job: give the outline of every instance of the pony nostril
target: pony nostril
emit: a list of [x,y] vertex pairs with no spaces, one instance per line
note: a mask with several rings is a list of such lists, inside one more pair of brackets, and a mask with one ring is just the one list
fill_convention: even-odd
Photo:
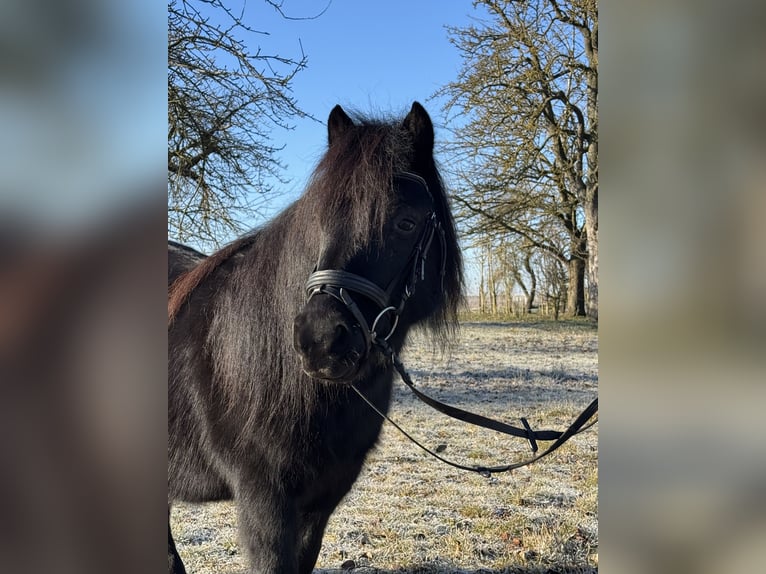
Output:
[[301,352],[306,352],[311,344],[310,338],[307,335],[307,331],[305,328],[306,321],[302,315],[298,315],[294,320],[293,327],[293,342],[295,349]]
[[308,354],[314,343],[313,338],[309,336],[303,331],[296,331],[294,338],[294,346],[296,350],[303,354]]
[[346,354],[350,349],[352,345],[352,338],[351,333],[347,327],[342,324],[337,324],[333,332],[333,336],[330,344],[328,350],[331,354],[338,355]]

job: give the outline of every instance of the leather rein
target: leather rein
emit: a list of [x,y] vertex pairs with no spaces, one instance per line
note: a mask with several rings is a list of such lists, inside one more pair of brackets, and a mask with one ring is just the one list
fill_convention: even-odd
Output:
[[[443,403],[427,395],[415,387],[414,383],[395,352],[386,341],[376,343],[391,360],[401,379],[418,399],[441,413],[464,422],[516,437],[524,438],[529,441],[533,452],[533,457],[512,463],[494,466],[466,465],[449,460],[430,449],[417,440],[379,409],[352,383],[351,387],[377,414],[386,420],[417,446],[442,462],[458,469],[475,472],[488,478],[494,473],[508,472],[533,463],[552,453],[565,443],[569,438],[586,430],[598,422],[598,419],[590,420],[598,413],[598,398],[594,399],[569,426],[565,431],[533,430],[525,417],[520,417],[523,429]],[[537,440],[555,441],[542,452],[538,454]]]
[[[475,472],[487,477],[494,473],[508,472],[533,463],[554,452],[570,438],[594,425],[599,419],[591,420],[598,413],[598,398],[594,399],[565,431],[533,430],[525,417],[519,418],[524,428],[517,427],[443,403],[423,393],[415,385],[389,341],[396,329],[400,315],[407,301],[414,292],[417,282],[424,279],[426,260],[435,235],[440,238],[441,256],[440,277],[443,286],[446,269],[446,242],[443,229],[433,210],[427,217],[426,225],[414,248],[408,264],[389,284],[385,290],[366,278],[341,270],[313,270],[306,283],[307,300],[318,294],[330,295],[344,304],[357,320],[366,340],[367,353],[375,346],[390,360],[402,380],[418,399],[441,413],[464,422],[530,441],[533,454],[530,458],[509,464],[493,466],[464,465],[445,458],[422,444],[379,409],[352,382],[351,387],[373,411],[386,420],[417,446],[440,461],[459,469]],[[376,304],[381,310],[370,326],[353,298],[352,293],[365,297]],[[406,179],[421,184],[433,201],[426,181],[418,175],[408,172],[399,172],[394,179]],[[402,280],[406,273],[406,280],[398,301],[393,305],[393,290]],[[388,331],[384,333],[377,332],[382,320],[387,315],[389,319]],[[555,441],[539,454],[538,441]]]

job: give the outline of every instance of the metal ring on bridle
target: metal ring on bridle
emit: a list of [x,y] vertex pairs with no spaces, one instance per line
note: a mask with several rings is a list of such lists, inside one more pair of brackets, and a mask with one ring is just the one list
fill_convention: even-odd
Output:
[[393,311],[394,320],[389,332],[386,336],[381,339],[386,342],[392,336],[398,325],[399,317],[396,307],[390,306],[383,309],[377,316],[374,320],[371,328],[370,333],[373,338],[373,340],[380,339],[377,333],[376,328],[379,321],[386,313]]

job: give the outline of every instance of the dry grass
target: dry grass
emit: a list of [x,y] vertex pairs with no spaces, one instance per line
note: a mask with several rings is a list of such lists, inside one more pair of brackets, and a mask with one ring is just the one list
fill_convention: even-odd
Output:
[[[512,473],[487,478],[452,469],[427,456],[386,423],[379,447],[370,454],[364,472],[329,522],[316,572],[326,574],[341,572],[341,564],[353,562],[358,573],[465,573],[478,574],[567,572],[571,574],[598,571],[598,512],[597,427],[576,437],[547,459]],[[468,323],[463,325],[459,342],[446,357],[429,351],[430,345],[416,336],[402,359],[418,385],[440,400],[517,424],[518,416],[527,416],[533,428],[564,429],[597,393],[597,330],[585,323]],[[443,456],[474,464],[502,464],[530,456],[528,444],[446,418],[418,402],[401,384],[397,384],[391,416],[430,447],[444,446]],[[173,511],[172,524],[178,547],[190,573],[241,573],[247,565],[237,543],[236,516],[231,503],[180,505]]]

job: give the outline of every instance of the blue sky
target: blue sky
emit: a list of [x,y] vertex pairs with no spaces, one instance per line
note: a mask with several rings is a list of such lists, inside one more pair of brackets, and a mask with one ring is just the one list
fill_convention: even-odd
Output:
[[[324,14],[313,20],[284,20],[262,0],[250,0],[244,17],[252,26],[270,32],[269,37],[251,36],[266,53],[273,52],[292,57],[299,57],[301,44],[308,58],[308,67],[294,78],[293,92],[299,106],[323,123],[306,119],[294,121],[295,129],[289,132],[275,130],[272,135],[275,142],[286,147],[278,156],[287,167],[285,174],[291,181],[286,185],[275,185],[285,193],[271,207],[275,211],[300,195],[313,168],[324,150],[326,140],[325,121],[334,104],[365,112],[406,113],[414,99],[424,104],[435,124],[437,141],[447,137],[441,101],[430,98],[438,89],[456,78],[461,64],[458,52],[449,42],[446,26],[466,26],[475,13],[470,0],[388,0],[384,1],[332,0]],[[283,11],[293,17],[315,15],[328,5],[328,1],[284,0]]]

